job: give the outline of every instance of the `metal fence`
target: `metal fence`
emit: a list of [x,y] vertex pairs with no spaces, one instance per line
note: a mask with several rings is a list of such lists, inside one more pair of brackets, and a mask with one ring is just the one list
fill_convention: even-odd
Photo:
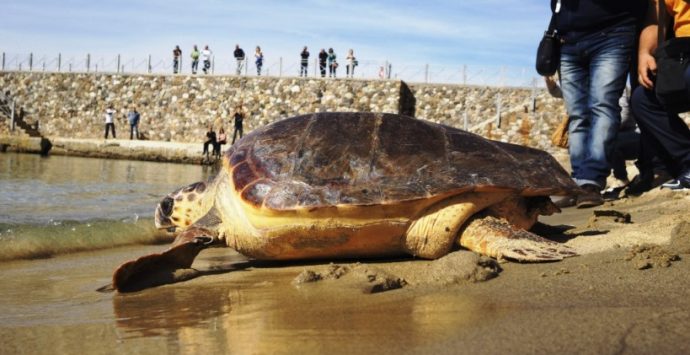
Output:
[[[524,87],[543,86],[533,68],[508,66],[449,65],[395,63],[384,60],[359,60],[352,77],[362,79],[398,79],[413,83],[430,83],[476,85],[503,87]],[[31,53],[21,54],[3,52],[0,64],[0,70],[5,71],[113,73],[147,74],[173,74],[173,58],[162,58],[149,55],[136,57],[117,55],[106,56],[86,54],[82,55],[44,55]],[[272,60],[266,58],[259,74],[253,60],[247,58],[242,64],[240,75],[245,76],[299,77],[301,64],[299,58],[287,59],[280,57]],[[220,58],[213,55],[209,75],[236,75],[237,61],[233,58]],[[317,59],[311,59],[308,65],[308,77],[321,77]],[[181,58],[179,74],[192,74],[190,58]],[[340,61],[336,77],[346,78],[346,64]],[[201,76],[203,63],[200,61],[198,72]],[[325,75],[328,77],[328,68]]]

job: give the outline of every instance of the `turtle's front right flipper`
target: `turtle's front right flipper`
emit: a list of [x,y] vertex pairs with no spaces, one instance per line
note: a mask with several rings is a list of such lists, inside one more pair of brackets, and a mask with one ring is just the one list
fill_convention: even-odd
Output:
[[192,263],[201,250],[211,247],[218,242],[217,233],[203,228],[192,227],[180,233],[175,240],[171,248],[162,253],[147,255],[123,264],[114,272],[112,285],[118,292],[131,292],[162,285],[188,280],[199,275],[199,271],[191,268]]

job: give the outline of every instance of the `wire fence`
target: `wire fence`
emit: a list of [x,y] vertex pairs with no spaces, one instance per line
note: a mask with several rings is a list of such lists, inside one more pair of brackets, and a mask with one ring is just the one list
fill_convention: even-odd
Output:
[[[454,66],[429,64],[404,64],[393,63],[387,60],[359,60],[351,77],[361,79],[398,79],[413,83],[429,83],[475,85],[501,87],[531,87],[543,85],[533,68],[509,66],[486,66],[458,64]],[[43,55],[31,53],[21,54],[3,52],[0,64],[1,71],[65,72],[148,74],[175,74],[173,58],[164,59],[150,55],[137,57],[117,55],[106,56],[86,54],[82,55]],[[199,62],[197,75],[235,75],[250,76],[300,77],[301,65],[300,59],[287,59],[280,57],[273,60],[265,60],[260,70],[252,59],[247,58],[239,64],[234,58],[220,58],[212,56],[208,74],[202,74],[203,61]],[[307,66],[307,77],[322,77],[318,59],[311,59]],[[180,58],[177,74],[193,74],[191,58]],[[341,62],[336,70],[336,77],[344,78],[348,69],[346,63]],[[329,69],[325,68],[325,76],[329,77]]]

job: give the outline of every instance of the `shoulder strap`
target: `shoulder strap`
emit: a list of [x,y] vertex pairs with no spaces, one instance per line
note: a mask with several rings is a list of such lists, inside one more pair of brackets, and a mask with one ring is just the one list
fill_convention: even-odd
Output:
[[675,36],[672,30],[673,22],[674,24],[673,18],[670,17],[666,9],[665,2],[664,0],[657,0],[658,5],[657,9],[658,19],[658,44],[662,43],[666,40]]

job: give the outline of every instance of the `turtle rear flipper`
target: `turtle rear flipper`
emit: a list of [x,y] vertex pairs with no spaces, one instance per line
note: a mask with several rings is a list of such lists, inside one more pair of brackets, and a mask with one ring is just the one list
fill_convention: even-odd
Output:
[[161,253],[147,255],[123,264],[114,272],[112,285],[118,292],[130,292],[137,291],[147,288],[188,280],[198,276],[200,272],[191,268],[192,263],[201,250],[211,247],[216,240],[215,233],[203,228],[190,228],[179,234],[171,248]]
[[567,257],[576,256],[575,250],[568,246],[546,239],[528,231],[516,228],[505,220],[489,216],[474,219],[468,223],[461,235],[460,244],[464,247],[473,251],[499,259],[505,258],[517,261],[528,262],[555,261],[561,260]]

